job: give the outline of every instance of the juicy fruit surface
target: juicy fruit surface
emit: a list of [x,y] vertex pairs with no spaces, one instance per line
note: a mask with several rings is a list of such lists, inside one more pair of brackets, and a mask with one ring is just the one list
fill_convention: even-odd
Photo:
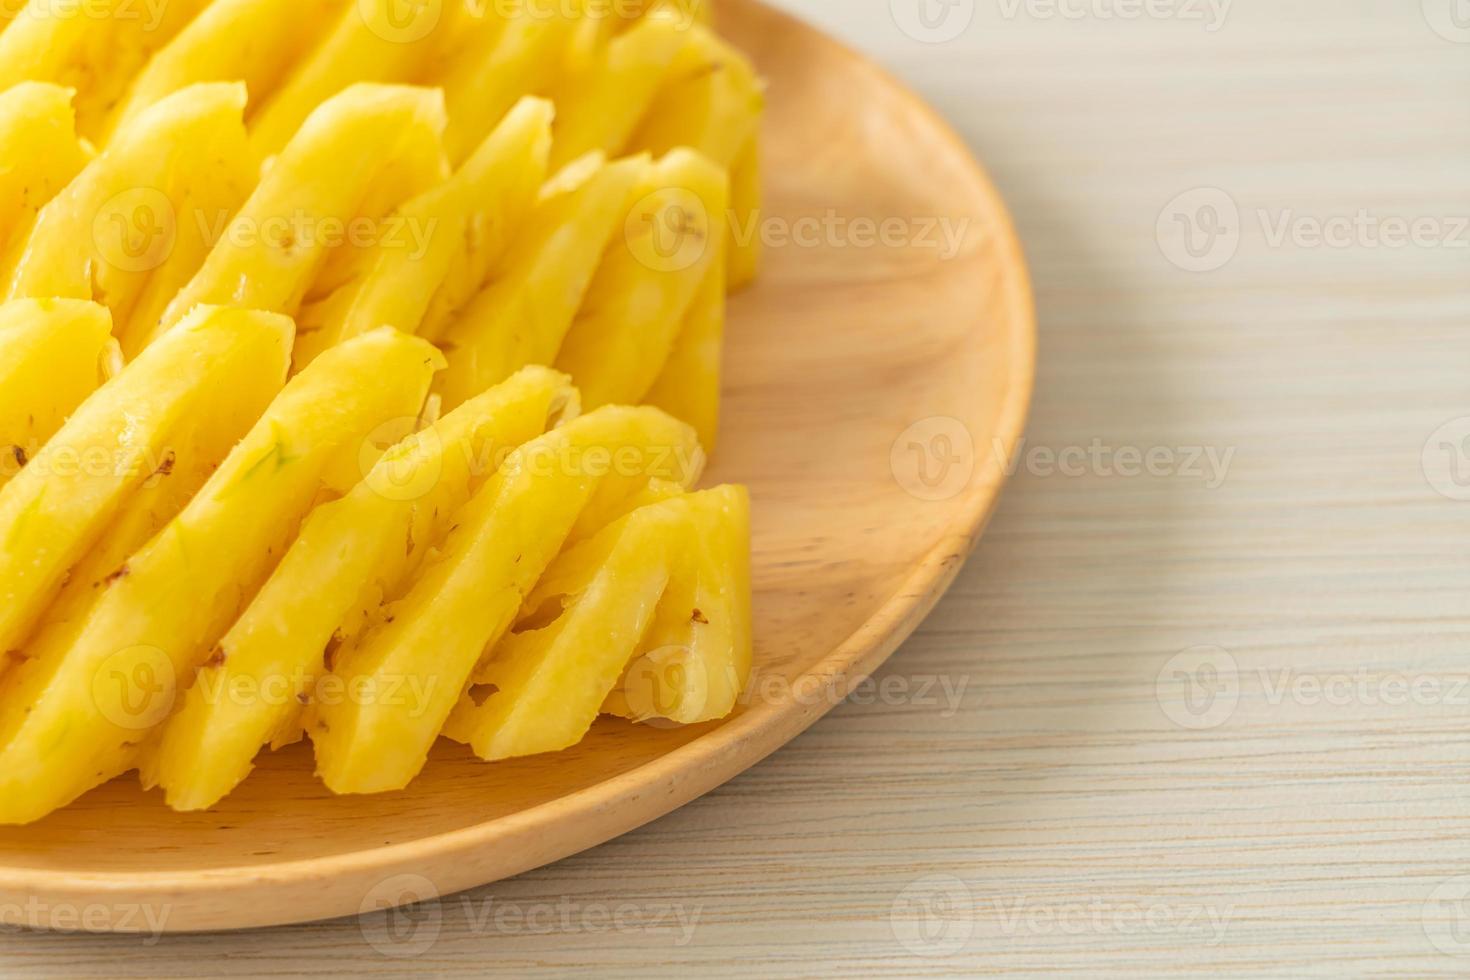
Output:
[[760,81],[748,61],[714,34],[706,2],[489,6],[364,0],[179,0],[148,11],[114,0],[71,6],[23,0],[0,16],[0,823],[33,822],[105,781],[134,770],[179,810],[213,807],[249,775],[259,752],[309,736],[322,780],[337,793],[383,792],[410,784],[441,734],[470,743],[485,761],[566,748],[582,739],[599,713],[675,725],[705,722],[734,712],[751,663],[748,501],[740,487],[695,490],[717,435],[726,294],[754,276],[759,254],[726,228],[759,212]]

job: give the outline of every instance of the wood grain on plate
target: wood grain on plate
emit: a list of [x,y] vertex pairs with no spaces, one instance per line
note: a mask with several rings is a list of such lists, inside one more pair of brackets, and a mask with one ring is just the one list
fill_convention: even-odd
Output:
[[[0,910],[73,908],[86,903],[167,908],[166,930],[234,928],[310,920],[456,891],[539,866],[625,832],[700,795],[758,761],[810,724],[883,660],[926,614],[954,576],[993,508],[1004,474],[994,447],[1013,445],[1023,426],[1033,371],[1033,313],[1022,256],[1003,205],[959,139],[909,92],[839,45],[751,1],[724,7],[724,31],[753,56],[771,84],[766,163],[768,198],[760,232],[796,246],[777,249],[759,284],[732,300],[724,434],[710,479],[749,483],[754,497],[757,671],[748,703],[726,723],[672,730],[604,721],[582,745],[566,753],[486,766],[451,746],[440,747],[422,777],[402,794],[334,799],[316,781],[302,745],[270,757],[234,796],[207,814],[174,814],[126,777],[33,826],[0,830]],[[31,924],[147,931],[147,919],[100,916],[96,924],[60,922],[44,911]]]

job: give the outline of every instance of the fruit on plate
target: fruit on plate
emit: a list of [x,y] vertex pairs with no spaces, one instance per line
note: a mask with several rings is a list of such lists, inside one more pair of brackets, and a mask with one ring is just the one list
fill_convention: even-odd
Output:
[[666,479],[687,486],[702,472],[703,458],[692,430],[656,409],[610,407],[578,418],[518,448],[461,511],[443,545],[441,555],[402,598],[386,605],[381,620],[340,653],[339,672],[348,686],[370,691],[405,690],[416,696],[406,699],[360,698],[319,705],[309,731],[316,747],[319,774],[335,793],[374,792],[403,788],[422,767],[432,744],[483,654],[506,633],[526,596],[561,549],[580,514],[603,483]]
[[748,567],[744,544],[748,521],[747,501],[741,488],[723,487],[643,505],[561,555],[524,602],[519,622],[492,651],[452,715],[448,734],[471,745],[478,756],[488,761],[565,749],[582,740],[627,671],[614,707],[641,719],[661,718],[691,723],[722,717],[731,711],[750,668]]
[[518,447],[575,408],[575,394],[564,376],[535,366],[465,404],[430,427],[411,434],[387,451],[347,495],[314,511],[278,567],[202,667],[180,710],[167,721],[160,740],[143,764],[144,781],[163,785],[170,805],[182,810],[211,806],[244,779],[261,747],[300,718],[345,645],[351,645],[385,602],[395,599],[445,534],[449,521],[491,474],[487,471],[506,447]]
[[0,821],[30,820],[136,765],[138,747],[167,717],[192,671],[207,661],[220,636],[267,577],[320,493],[357,467],[365,441],[384,424],[417,413],[441,356],[426,342],[386,328],[337,347],[291,381],[183,510],[94,590],[95,598],[79,621],[61,625],[66,641],[51,643],[43,635],[36,652],[9,676],[0,697]]
[[21,300],[0,304],[0,390],[5,393],[0,405],[0,487],[23,468],[85,398],[99,386],[103,371],[103,354],[111,342],[111,319],[105,307],[79,300],[52,299],[48,300]]
[[29,823],[132,770],[177,810],[214,808],[250,775],[259,754],[309,737],[320,780],[336,794],[408,788],[442,735],[465,742],[486,762],[564,749],[586,738],[601,714],[620,724],[705,724],[735,713],[752,667],[749,497],[741,486],[698,487],[718,431],[727,292],[756,274],[758,210],[762,85],[749,61],[719,38],[703,0],[545,5],[411,4],[385,0],[179,0],[155,11],[114,0],[72,5],[30,0],[0,8],[0,823]]

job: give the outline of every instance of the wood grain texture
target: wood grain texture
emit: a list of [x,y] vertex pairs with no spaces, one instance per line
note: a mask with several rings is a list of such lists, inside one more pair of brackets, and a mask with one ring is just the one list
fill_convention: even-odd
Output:
[[[1217,32],[1183,19],[1063,20],[981,3],[969,29],[948,44],[919,44],[896,29],[884,0],[787,0],[895,68],[956,123],[991,169],[1017,218],[1035,276],[1041,327],[1040,373],[1028,447],[1172,451],[1167,475],[1126,477],[1089,459],[1078,477],[1055,471],[1041,452],[1020,467],[982,544],[943,603],[881,673],[891,695],[845,704],[758,767],[674,814],[603,847],[429,909],[386,956],[378,917],[240,935],[143,939],[25,934],[0,937],[6,973],[37,976],[405,974],[549,976],[595,967],[600,977],[973,975],[990,974],[1464,976],[1469,963],[1458,901],[1470,848],[1470,753],[1467,504],[1441,495],[1455,458],[1424,449],[1443,424],[1468,415],[1470,250],[1448,247],[1454,217],[1470,214],[1465,169],[1470,156],[1470,47],[1436,35],[1418,5],[1312,0],[1235,4]],[[1212,273],[1184,272],[1165,257],[1155,227],[1170,200],[1199,186],[1227,190],[1244,216],[1236,257]],[[1442,223],[1443,247],[1273,245],[1259,218],[1355,216],[1361,208],[1380,219],[1430,217]],[[1185,464],[1192,446],[1235,453],[1220,485]],[[1173,668],[1198,678],[1192,716]],[[1223,648],[1207,662],[1173,659],[1199,646]],[[920,686],[947,677],[958,701]],[[667,922],[670,909],[695,922],[692,935]]]

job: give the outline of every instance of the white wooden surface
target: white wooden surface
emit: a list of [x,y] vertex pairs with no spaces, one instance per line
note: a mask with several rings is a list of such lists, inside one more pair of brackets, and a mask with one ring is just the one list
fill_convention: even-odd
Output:
[[[0,934],[0,974],[8,976],[339,975],[553,975],[588,966],[606,977],[958,975],[994,972],[1267,975],[1466,975],[1470,964],[1470,744],[1470,501],[1470,420],[1470,392],[1470,34],[1470,9],[1440,0],[1192,0],[954,0],[927,44],[904,34],[918,0],[785,0],[897,70],[950,116],[988,164],[1013,207],[1034,266],[1042,328],[1040,381],[1027,451],[994,524],[948,599],[888,666],[867,704],[848,703],[759,768],[659,823],[576,858],[387,923],[383,916],[244,935],[145,939]],[[1223,228],[1208,272],[1186,272],[1176,213]],[[1419,244],[1386,245],[1416,218]],[[1318,225],[1347,236],[1330,245],[1312,238]]]

